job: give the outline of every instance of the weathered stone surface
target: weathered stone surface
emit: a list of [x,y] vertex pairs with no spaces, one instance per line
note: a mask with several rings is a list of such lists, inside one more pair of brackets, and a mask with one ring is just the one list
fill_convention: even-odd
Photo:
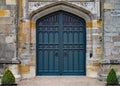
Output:
[[115,25],[111,24],[113,25],[105,25],[104,31],[105,29],[105,31],[111,33],[109,32],[113,33],[117,32]]
[[119,49],[115,48],[113,48],[111,53],[114,55],[118,55],[119,53]]
[[16,5],[16,0],[6,0],[6,5]]
[[110,56],[112,51],[111,50],[113,49],[109,48],[105,48],[104,52],[105,50],[104,54],[105,52],[105,56]]
[[5,61],[5,62],[9,61],[7,62],[12,61],[13,56],[14,58],[15,46],[12,44],[0,44],[0,50],[1,48],[0,54],[1,52],[0,59],[1,61]]
[[21,75],[27,73],[31,72],[30,71],[30,66],[28,65],[19,65],[19,70]]
[[114,42],[114,46],[120,46],[120,42]]
[[31,59],[29,53],[25,51],[27,50],[25,49],[24,48],[20,56],[21,62],[22,64],[29,65],[31,63]]
[[104,9],[114,9],[114,5],[111,3],[104,3]]
[[37,30],[33,29],[31,31],[31,43],[36,43],[35,39],[36,35],[36,31]]
[[97,47],[96,52],[97,55],[102,55],[102,51],[101,47]]
[[4,44],[5,42],[5,35],[4,34],[0,34],[0,44]]
[[13,24],[14,18],[10,17],[0,17],[0,24]]
[[[119,37],[120,28],[119,30],[120,24],[120,18],[118,13],[117,12],[120,7],[119,6],[119,0],[105,0],[104,9],[105,9],[104,14],[104,49],[105,53],[104,51],[104,57],[102,58],[107,58],[105,59],[109,62],[107,63],[112,63],[114,60],[116,64],[117,62],[115,61],[118,61],[119,56],[120,52],[119,46],[120,48],[120,42],[119,44],[120,40],[120,35]],[[107,65],[102,65],[102,69],[101,74],[105,75],[105,74],[107,75],[111,68],[114,68],[117,73],[117,69],[119,69],[119,65],[115,65],[109,64]],[[113,59],[118,59],[116,60],[115,60]],[[111,9],[113,10],[110,10]]]
[[8,37],[7,35],[5,39],[6,43],[14,43],[16,38],[17,37],[13,35],[9,35]]
[[16,75],[19,73],[18,66],[19,65],[9,65],[9,68],[15,76]]
[[103,34],[105,35],[103,36],[112,36],[110,37],[114,36],[118,36],[120,34],[116,32],[116,33],[109,32],[108,34],[107,32]]
[[15,25],[7,24],[0,24],[0,34],[16,34],[16,29]]
[[31,58],[31,62],[34,63],[36,62],[36,56],[32,56]]
[[93,28],[92,33],[101,33],[101,29],[97,28],[95,29],[94,30]]
[[24,79],[29,78],[33,78],[36,74],[35,70],[36,70],[35,66],[30,66],[30,70],[29,73],[26,73],[22,74],[22,78]]
[[89,65],[88,67],[87,65],[87,76],[92,77],[97,77],[98,72],[100,67],[98,66]]
[[113,41],[111,36],[106,36],[105,38],[104,36],[104,41],[107,42],[112,42]]
[[0,64],[0,76],[1,78],[3,74],[7,67],[8,66],[4,64]]
[[[5,35],[3,39],[1,35],[0,38],[0,42],[1,40],[3,44],[5,43],[11,44],[11,48],[10,46],[8,47],[6,52],[9,52],[9,53],[3,56],[7,58],[3,58],[9,60],[7,56],[10,56],[15,57],[15,55],[8,54],[10,53],[10,48],[11,49],[16,50],[16,46],[12,47],[13,46],[12,43],[15,43],[16,39],[17,31],[15,30],[18,30],[18,37],[19,43],[15,45],[19,45],[18,46],[19,51],[15,51],[18,52],[17,58],[18,56],[21,61],[21,64],[19,68],[19,72],[21,73],[23,79],[24,78],[30,78],[35,76],[36,70],[36,33],[36,22],[31,21],[27,22],[26,23],[26,19],[24,19],[24,18],[26,14],[29,21],[30,20],[32,19],[29,19],[28,15],[30,15],[27,11],[27,9],[33,9],[33,7],[32,6],[28,8],[23,8],[26,7],[24,2],[27,2],[24,0],[18,0],[19,2],[19,10],[16,9],[18,8],[16,2],[16,0],[5,0],[3,1],[4,5],[1,5],[0,3],[0,9],[3,10],[8,10],[10,13],[9,17],[6,17],[9,15],[3,16],[5,15],[1,14],[2,16],[0,19],[0,34],[4,34]],[[82,3],[83,7],[90,7],[92,8],[87,8],[93,12],[94,17],[94,21],[91,16],[91,20],[88,22],[86,22],[86,26],[87,44],[87,54],[86,58],[92,59],[88,57],[91,51],[93,51],[93,58],[94,58],[98,59],[100,54],[101,54],[101,49],[97,49],[97,47],[100,47],[99,36],[102,30],[100,29],[98,29],[102,27],[102,22],[98,20],[99,18],[99,11],[100,13],[99,7],[99,3],[98,1],[96,2],[89,2],[93,4],[93,5],[88,4],[90,3],[84,2]],[[93,77],[97,76],[97,73],[99,69],[99,61],[93,61],[94,59],[91,60],[91,64],[89,67],[90,60],[89,62],[88,59],[86,59],[88,63],[87,64],[86,66],[88,66],[86,70],[87,70],[88,76],[92,76]],[[18,72],[16,68],[18,67],[9,67],[13,70],[15,69],[14,73]],[[109,21],[109,17],[108,20],[108,25],[112,26],[111,23],[115,22],[116,21],[110,22]],[[19,27],[17,27],[17,22],[16,20],[20,21],[19,22]],[[19,11],[19,17],[17,20],[17,13]],[[110,35],[117,30],[116,28]],[[109,31],[113,29],[108,29],[105,31]],[[78,4],[76,5],[78,5],[82,2],[78,2]],[[117,34],[119,35],[118,33],[114,35],[116,36]],[[106,47],[109,48],[109,45]],[[42,3],[46,3],[48,2],[44,2]],[[5,4],[4,1],[7,3]],[[37,8],[37,3],[36,6]],[[76,1],[75,3],[77,3]],[[106,16],[108,16],[107,14]],[[116,26],[115,24],[114,26]],[[5,47],[4,49],[6,49]],[[110,12],[109,13],[110,15]],[[29,23],[30,22],[32,23]],[[112,51],[112,48],[111,49]]]
[[93,27],[93,23],[91,22],[87,22],[86,27],[88,28],[86,29],[91,29]]
[[116,27],[118,33],[119,32],[120,34],[120,27]]
[[120,42],[120,36],[114,36],[113,38],[113,42]]
[[0,5],[5,5],[5,0],[0,0]]
[[10,11],[8,10],[0,10],[0,17],[10,17]]

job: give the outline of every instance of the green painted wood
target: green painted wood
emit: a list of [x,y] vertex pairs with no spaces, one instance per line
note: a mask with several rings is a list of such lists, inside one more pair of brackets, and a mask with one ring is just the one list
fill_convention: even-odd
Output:
[[58,11],[60,12],[56,12],[43,17],[37,20],[36,25],[37,26],[36,33],[36,52],[37,60],[36,75],[85,75],[86,73],[86,28],[86,24],[84,20],[84,19],[81,18],[69,13],[62,11]]

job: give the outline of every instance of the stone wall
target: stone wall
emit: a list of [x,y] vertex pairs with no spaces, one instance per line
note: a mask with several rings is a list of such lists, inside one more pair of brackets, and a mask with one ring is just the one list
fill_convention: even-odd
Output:
[[[47,9],[43,9],[47,7],[49,10],[49,8],[53,6],[53,7],[58,5],[61,4],[61,5],[66,4],[65,6],[69,5],[68,6],[69,10],[66,11],[71,11],[69,7],[74,7],[72,8],[74,9],[70,8],[74,11],[77,7],[82,9],[82,8],[86,10],[82,11],[80,12],[82,12],[86,11],[91,13],[88,15],[92,16],[89,21],[86,21],[86,27],[87,35],[86,33],[87,39],[87,45],[86,51],[87,49],[86,56],[86,76],[92,77],[96,77],[98,76],[98,72],[100,69],[100,63],[102,55],[102,45],[101,41],[102,35],[102,23],[100,19],[100,4],[99,0],[94,0],[90,2],[90,0],[85,1],[81,0],[76,1],[72,0],[65,1],[65,0],[56,1],[52,0],[53,1],[49,0],[44,1],[40,0],[20,0],[22,4],[19,5],[21,12],[18,12],[22,15],[18,17],[20,17],[21,21],[19,21],[19,26],[20,28],[18,38],[19,36],[19,56],[21,60],[21,64],[19,65],[20,73],[22,77],[22,78],[26,78],[35,77],[36,75],[36,38],[36,19],[37,19],[42,16],[43,16],[49,12],[54,12],[54,10],[50,10],[46,12],[42,12],[41,10],[47,10]],[[62,10],[67,10],[65,9],[64,9],[64,5]],[[92,57],[90,57],[90,54],[92,54]],[[37,13],[39,16],[36,17]],[[79,13],[75,15],[80,15]]]
[[[30,16],[36,12],[37,15],[37,10],[42,9],[48,5],[63,1],[63,2],[67,3],[71,6],[75,6],[83,8],[88,11],[92,14],[92,16],[91,20],[86,22],[86,26],[87,32],[86,37],[87,35],[87,40],[86,64],[87,76],[93,77],[97,77],[98,74],[103,77],[106,77],[107,74],[111,68],[114,68],[117,72],[118,75],[120,75],[120,66],[118,65],[120,62],[120,9],[120,0],[102,0],[101,9],[102,12],[100,12],[100,0],[85,0],[83,3],[83,0],[76,0],[76,2],[73,1],[75,0],[69,0],[65,1],[63,0],[59,0],[55,2],[54,0],[46,0],[45,2],[42,0],[0,0],[0,50],[1,48],[0,55],[0,71],[2,74],[5,68],[9,67],[18,78],[20,73],[22,78],[28,78],[35,77],[36,75],[36,25],[36,21],[31,21],[34,16]],[[17,65],[4,65],[7,63],[13,63]],[[19,63],[18,58],[21,62],[21,64],[17,64],[15,63]],[[101,17],[102,15],[102,19],[101,21]]]
[[18,24],[18,16],[17,18],[18,12],[18,8],[17,1],[15,0],[0,0],[0,76],[9,65],[6,65],[6,63],[8,64],[15,63],[13,64],[19,63],[17,56],[17,40]]
[[[69,9],[69,12],[71,11],[70,9],[72,9],[74,13],[74,11],[78,10],[76,14],[77,15],[83,14],[81,12],[85,13],[86,12],[89,17],[88,20],[85,16],[81,16],[85,18],[86,18],[86,29],[87,33],[86,35],[87,39],[86,52],[86,76],[93,77],[97,77],[98,73],[98,72],[100,69],[100,65],[102,57],[102,41],[103,43],[102,36],[102,22],[100,18],[100,0],[75,0],[77,1],[71,0],[57,0],[59,1],[53,0],[43,0],[0,0],[0,27],[3,27],[1,28],[0,29],[0,43],[7,47],[7,51],[14,51],[14,56],[12,53],[12,58],[8,59],[10,56],[8,54],[3,54],[9,56],[9,57],[4,58],[0,58],[0,61],[6,60],[7,59],[9,63],[18,63],[18,59],[20,60],[21,64],[13,65],[7,65],[17,77],[19,77],[19,73],[21,75],[22,79],[27,78],[32,78],[36,76],[36,21],[33,21],[35,16],[34,13],[36,14],[41,13],[41,15],[39,16],[44,16],[44,14],[42,14],[42,11],[40,13],[39,11],[43,9],[46,9],[46,6],[51,7],[53,7],[50,5],[55,5],[53,6],[59,5],[63,5],[63,8],[62,10],[66,10],[64,8],[67,4],[68,7],[65,8]],[[51,12],[54,12],[54,10],[51,10]],[[3,52],[0,52],[0,56],[1,54]],[[114,40],[116,40],[115,37]],[[2,46],[1,49],[3,49]],[[83,9],[85,10],[80,10]],[[91,54],[91,58],[90,56]]]
[[104,35],[103,40],[103,58],[101,68],[102,66],[101,74],[99,74],[103,77],[106,77],[107,74],[111,68],[114,68],[119,76],[120,74],[120,65],[119,67],[120,61],[120,0],[104,0],[103,17],[103,37]]

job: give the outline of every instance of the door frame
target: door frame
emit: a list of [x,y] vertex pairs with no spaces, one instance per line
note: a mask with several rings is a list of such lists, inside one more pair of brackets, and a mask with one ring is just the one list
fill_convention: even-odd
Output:
[[[86,29],[86,23],[84,19],[73,14],[63,11],[58,11],[47,15],[41,18],[36,21],[36,33],[37,33],[38,29],[37,31],[38,27],[41,27],[39,26],[38,25],[40,20],[44,18],[45,17],[45,18],[49,16],[49,15],[53,15],[57,13],[58,15],[59,13],[58,23],[59,21],[58,27],[59,29],[58,29],[60,33],[59,34],[60,36],[59,37],[62,37],[63,36],[62,29],[59,28],[62,28],[63,27],[62,22],[63,24],[62,19],[63,19],[61,15],[64,13],[69,15],[69,14],[74,17],[77,17],[82,20],[80,21],[83,21],[83,24],[81,24],[85,26],[83,26],[84,28],[82,29],[85,29],[84,31],[85,31],[84,33],[83,31],[85,37],[83,37],[84,39],[85,40],[86,40]],[[85,41],[84,42],[84,46],[85,44],[83,52],[84,51],[83,55],[84,54],[85,55],[84,58],[83,62],[84,60],[84,72],[80,72],[80,73],[79,75],[76,71],[76,74],[74,72],[72,73],[67,72],[69,73],[65,73],[61,76],[67,75],[71,74],[69,75],[75,75],[85,76],[86,74],[86,41]],[[38,37],[39,34],[37,34],[36,35],[36,75],[40,76],[39,75],[38,73],[40,73],[38,71],[39,67],[38,69],[39,64],[38,57],[38,48],[40,45],[38,47],[38,41],[37,40],[39,40]],[[63,47],[59,47],[59,49],[61,53],[59,53],[60,55],[59,60],[61,61],[59,62],[60,64],[62,60],[60,59],[63,59],[63,53],[61,52],[64,52],[60,50],[63,50],[61,48]],[[55,73],[57,74],[50,73],[51,76],[52,75],[61,75],[61,66],[60,68],[59,71],[60,69],[60,74],[58,73],[59,74]],[[48,74],[44,73],[43,75],[45,75],[43,76],[50,75]],[[60,41],[59,46],[63,43],[60,43],[63,41]],[[63,38],[59,38],[61,39]]]
[[[92,21],[94,20],[94,15],[89,11],[83,8],[76,5],[74,5],[70,3],[63,1],[57,1],[59,2],[55,2],[51,4],[49,4],[36,10],[32,12],[31,13],[28,17],[28,19],[30,19],[31,24],[32,24],[30,29],[31,31],[34,25],[34,28],[36,28],[36,23],[37,19],[38,19],[44,16],[52,13],[58,11],[62,10],[70,13],[82,18],[86,21],[86,54],[86,58],[90,58],[88,56],[88,54],[92,52],[88,50],[87,49],[91,48],[89,47],[92,46],[92,42],[91,44],[87,44],[89,43],[89,39],[88,41],[87,36],[88,34],[92,34],[92,30],[90,26]],[[86,65],[86,74],[88,73],[87,68],[87,62]],[[32,34],[29,35],[32,37]],[[90,24],[88,27],[87,25],[89,24]],[[34,34],[35,38],[36,38],[36,35],[35,36]],[[36,33],[36,32],[35,30],[35,35]],[[91,38],[92,40],[92,37]],[[32,41],[31,42],[32,44]],[[36,44],[36,41],[35,42]]]

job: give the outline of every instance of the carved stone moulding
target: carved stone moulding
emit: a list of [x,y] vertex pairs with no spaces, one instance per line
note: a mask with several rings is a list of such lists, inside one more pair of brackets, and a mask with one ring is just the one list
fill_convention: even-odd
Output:
[[[82,1],[81,0],[72,1],[72,0],[46,0],[46,1],[42,1],[42,0],[40,1],[40,0],[35,0],[35,1],[29,0],[30,2],[28,2],[28,5],[29,5],[28,7],[30,7],[28,8],[28,12],[31,13],[32,11],[39,9],[40,7],[43,7],[45,6],[52,3],[55,3],[55,1],[66,1],[67,2],[76,5],[85,9],[91,12],[91,13],[93,13],[93,14],[99,14],[99,9],[100,9],[100,2],[92,2],[93,1],[89,2],[90,0],[89,1],[88,0],[86,1],[86,0],[82,0]],[[81,2],[80,2],[81,1]],[[84,1],[84,2],[83,2]]]

